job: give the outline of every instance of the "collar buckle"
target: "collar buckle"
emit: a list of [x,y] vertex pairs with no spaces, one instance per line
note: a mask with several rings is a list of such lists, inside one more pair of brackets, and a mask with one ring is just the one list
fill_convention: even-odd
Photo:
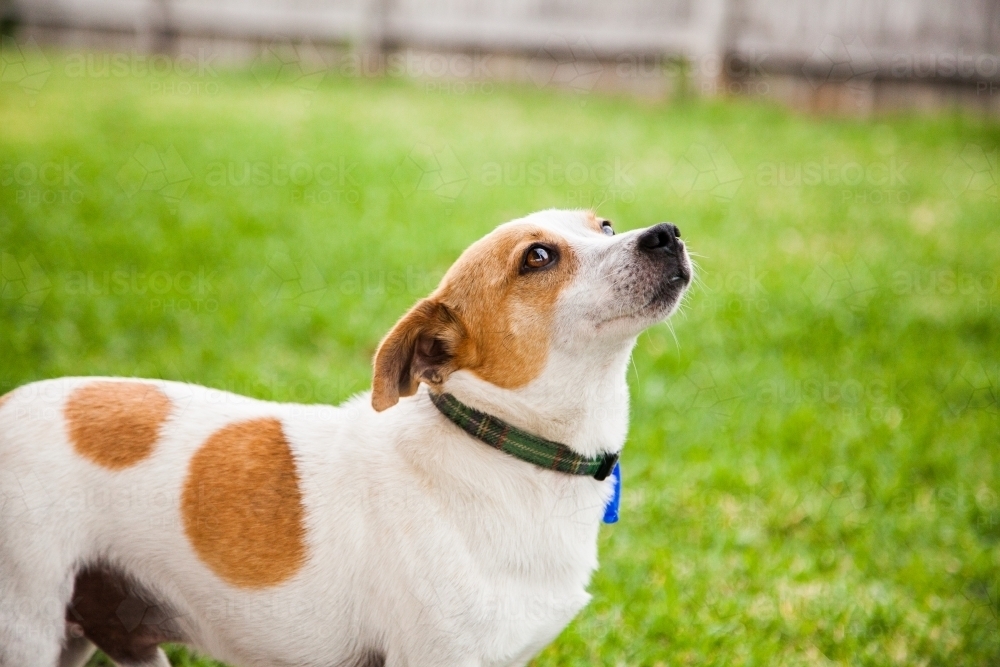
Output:
[[602,463],[594,475],[594,479],[601,481],[605,480],[611,472],[619,459],[619,453],[609,453],[604,454]]

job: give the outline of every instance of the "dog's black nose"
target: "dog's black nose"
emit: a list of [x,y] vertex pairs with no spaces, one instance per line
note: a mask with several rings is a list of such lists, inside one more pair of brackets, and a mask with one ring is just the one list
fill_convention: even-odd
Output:
[[670,223],[660,223],[648,229],[639,236],[638,241],[640,249],[649,252],[671,252],[676,251],[677,245],[677,240],[681,235],[680,230],[674,225]]

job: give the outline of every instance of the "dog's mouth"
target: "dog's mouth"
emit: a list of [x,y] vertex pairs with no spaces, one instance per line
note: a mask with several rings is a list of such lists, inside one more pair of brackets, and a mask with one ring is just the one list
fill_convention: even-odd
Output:
[[603,328],[614,323],[630,320],[642,323],[643,328],[663,319],[672,313],[681,300],[692,280],[692,270],[686,262],[678,262],[678,265],[670,270],[658,280],[644,298],[636,301],[632,308],[624,307],[621,312],[616,313],[600,321],[598,327]]
[[646,305],[646,309],[655,308],[665,305],[670,306],[677,302],[692,280],[691,269],[681,264],[673,271],[667,274],[654,290]]
[[694,268],[683,241],[675,238],[669,249],[654,248],[652,252],[641,247],[638,252],[630,253],[613,270],[615,275],[608,275],[606,280],[611,286],[605,293],[611,297],[602,299],[600,312],[595,312],[595,325],[602,330],[613,330],[630,335],[664,320],[676,310],[694,277]]

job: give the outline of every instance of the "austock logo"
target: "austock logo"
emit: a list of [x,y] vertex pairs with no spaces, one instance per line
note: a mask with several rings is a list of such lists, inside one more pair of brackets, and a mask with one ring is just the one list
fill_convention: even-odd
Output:
[[42,162],[31,162],[7,163],[0,165],[0,186],[13,189],[16,201],[23,205],[81,203],[84,198],[83,183],[78,172],[84,163],[78,161],[73,162],[65,158],[61,160],[49,160]]
[[995,416],[1000,414],[1000,365],[987,366],[982,363],[970,360],[955,374],[944,390],[948,411],[954,418],[971,411],[984,412]]
[[846,466],[840,465],[831,468],[820,485],[827,494],[827,503],[826,510],[839,524],[848,526],[865,522],[867,518],[866,511],[869,507],[870,490],[866,479],[861,473]]
[[692,308],[702,311],[740,313],[758,312],[763,313],[769,311],[770,303],[763,281],[769,271],[754,265],[719,272],[698,270],[698,287],[705,291],[692,299]]
[[51,73],[52,66],[33,38],[29,38],[24,44],[19,45],[13,37],[8,35],[3,35],[0,39],[0,83],[17,85],[25,92],[31,94],[37,94],[45,84]]
[[185,78],[217,78],[218,74],[214,67],[214,62],[219,54],[200,48],[196,55],[192,53],[183,53],[174,58],[161,53],[147,54],[134,52],[104,53],[89,52],[72,54],[67,57],[64,71],[68,78],[129,78],[140,79],[148,77],[158,77],[163,78],[173,75]]
[[396,168],[392,175],[392,182],[405,198],[419,192],[432,193],[445,202],[453,202],[458,198],[469,179],[468,173],[452,149],[446,145],[439,151],[435,151],[432,147],[425,144],[417,144]]
[[213,187],[265,187],[288,188],[293,202],[331,204],[344,202],[355,203],[360,201],[361,191],[355,170],[360,166],[355,162],[348,163],[342,156],[338,161],[325,161],[314,163],[301,160],[289,162],[273,159],[268,160],[216,161],[209,163],[205,183]]
[[830,305],[840,305],[852,310],[863,310],[878,288],[878,284],[867,265],[860,257],[855,257],[849,261],[834,253],[827,253],[806,279],[802,286],[813,306]]
[[[724,364],[710,364],[695,361],[688,369],[683,376],[674,382],[666,392],[666,399],[680,412],[701,411],[720,417],[730,417],[739,403],[743,400],[745,392],[736,380],[731,370]],[[654,394],[659,392],[653,388]]]
[[862,185],[898,188],[908,186],[909,182],[905,172],[909,164],[892,157],[886,162],[877,161],[863,164],[856,162],[836,163],[825,157],[822,161],[809,161],[801,163],[763,162],[758,165],[756,176],[756,184],[764,186],[800,187],[805,186],[843,186],[854,187]]
[[1000,633],[1000,577],[994,576],[990,578],[982,576],[969,579],[964,584],[962,593],[970,606],[968,614],[964,620],[963,626],[967,628],[980,626],[988,632]]
[[803,65],[802,72],[813,87],[817,88],[827,83],[840,83],[856,91],[868,88],[878,72],[878,66],[866,45],[857,35],[849,42],[836,35],[828,34]]
[[162,53],[147,54],[136,52],[84,52],[71,54],[66,58],[64,72],[68,78],[84,78],[97,80],[126,78],[149,82],[149,88],[152,93],[185,95],[198,94],[218,94],[220,90],[217,72],[213,65],[219,54],[203,47],[194,52],[180,53],[173,57]]
[[603,72],[603,66],[589,43],[581,37],[571,42],[565,37],[560,35],[551,35],[528,64],[528,74],[532,81],[540,88],[549,86],[566,87],[581,93],[589,92],[595,87]]
[[32,528],[40,528],[46,521],[51,519],[52,513],[60,510],[61,499],[50,491],[50,486],[35,473],[15,475],[11,472],[0,471],[0,509],[6,517],[15,519],[19,525]]
[[693,144],[687,150],[668,175],[669,180],[679,195],[685,197],[698,193],[706,194],[717,200],[727,202],[733,199],[744,179],[743,174],[726,148],[720,144]]
[[383,75],[394,78],[406,77],[420,81],[424,92],[450,94],[493,93],[495,74],[490,67],[491,53],[455,53],[423,52],[408,48],[403,50],[387,53],[360,50],[343,55],[336,67],[337,72],[343,76],[354,77]]
[[572,204],[593,205],[594,201],[622,201],[627,203],[635,201],[635,178],[631,172],[635,165],[618,157],[611,159],[592,162],[576,161],[565,162],[549,156],[545,159],[517,162],[485,162],[475,173],[477,183],[487,187],[566,187],[565,193]]
[[251,71],[261,87],[267,88],[278,82],[288,82],[304,92],[315,92],[328,72],[327,64],[317,49],[307,38],[301,41],[274,41],[266,45],[251,64]]
[[308,257],[294,258],[289,249],[285,248],[268,256],[264,267],[252,282],[251,287],[261,304],[267,306],[277,302],[289,302],[294,304],[301,310],[309,310],[318,306],[328,287],[327,282],[315,264]]
[[171,145],[162,153],[157,151],[153,146],[143,143],[137,149],[131,158],[117,173],[116,180],[129,200],[140,192],[153,192],[158,194],[171,204],[177,205],[183,197],[193,177],[177,150]]
[[20,261],[12,254],[4,252],[0,255],[0,297],[3,301],[12,302],[33,318],[37,315],[43,302],[51,290],[52,284],[47,275],[33,255],[29,255]]
[[998,150],[987,151],[981,146],[970,143],[955,157],[945,170],[942,177],[946,186],[954,197],[974,196],[978,195],[994,201],[1000,199],[998,188],[1000,184],[1000,169],[998,169]]
[[217,311],[219,307],[218,292],[213,283],[218,271],[200,267],[195,271],[188,270],[170,271],[165,270],[141,271],[135,266],[101,271],[70,271],[64,274],[62,282],[66,293],[70,295],[91,297],[104,296],[129,296],[144,299],[149,311],[175,312],[179,313],[190,312],[196,313]]

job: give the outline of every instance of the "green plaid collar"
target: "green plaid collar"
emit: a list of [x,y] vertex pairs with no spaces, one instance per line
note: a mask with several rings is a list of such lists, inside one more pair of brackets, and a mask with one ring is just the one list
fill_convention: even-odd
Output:
[[444,416],[475,438],[512,456],[540,467],[569,474],[591,476],[598,480],[604,480],[611,472],[619,458],[618,454],[609,453],[593,458],[581,456],[562,444],[534,436],[499,419],[463,404],[452,395],[446,393],[438,394],[431,391],[430,395],[432,402]]

